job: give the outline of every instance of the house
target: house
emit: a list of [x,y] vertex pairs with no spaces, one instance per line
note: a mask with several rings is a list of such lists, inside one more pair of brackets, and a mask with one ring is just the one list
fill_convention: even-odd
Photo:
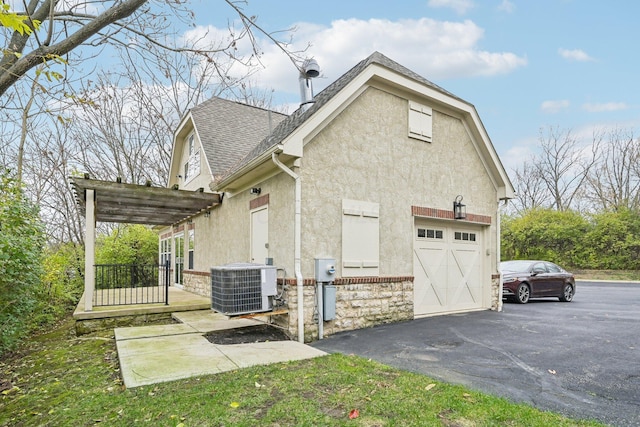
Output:
[[[175,131],[169,186],[220,194],[221,203],[160,231],[161,259],[171,259],[175,284],[197,294],[211,295],[211,267],[240,262],[275,264],[287,309],[272,318],[301,342],[341,331],[432,315],[501,308],[499,262],[500,207],[515,193],[474,106],[377,52],[357,64],[308,103],[289,116],[214,97],[190,110]],[[335,259],[335,316],[330,320],[318,320],[318,306],[315,265],[316,259]]]

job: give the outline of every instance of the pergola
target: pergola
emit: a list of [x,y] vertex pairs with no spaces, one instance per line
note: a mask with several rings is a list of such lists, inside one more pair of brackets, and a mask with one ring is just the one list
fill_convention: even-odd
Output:
[[85,246],[85,311],[91,311],[93,307],[93,296],[95,285],[95,250],[96,222],[107,222],[140,224],[162,226],[169,226],[181,222],[194,215],[211,209],[222,203],[223,194],[219,193],[207,193],[202,190],[196,191],[190,191],[144,185],[139,185],[90,179],[86,176],[70,178],[81,212],[85,215],[86,221]]

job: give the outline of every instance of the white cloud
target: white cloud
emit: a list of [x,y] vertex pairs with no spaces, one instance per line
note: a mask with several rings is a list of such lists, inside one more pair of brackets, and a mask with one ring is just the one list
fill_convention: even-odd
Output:
[[558,52],[564,59],[582,62],[593,61],[594,59],[587,54],[587,53],[580,49],[574,49],[572,50],[560,48],[559,47]]
[[610,102],[606,103],[587,103],[582,105],[582,109],[589,112],[600,112],[619,111],[628,109],[628,104],[621,102]]
[[451,8],[457,13],[461,15],[466,13],[466,12],[474,7],[474,2],[471,0],[428,0],[428,6],[434,8]]
[[[297,28],[289,47],[291,51],[303,50],[309,45],[306,55],[319,61],[321,76],[313,80],[314,92],[318,92],[375,51],[378,51],[431,81],[453,78],[504,75],[527,65],[527,59],[510,52],[493,52],[480,49],[478,45],[484,35],[484,30],[469,19],[460,22],[442,21],[427,18],[396,20],[376,19],[364,20],[352,18],[333,21],[329,26],[303,22],[292,25]],[[263,67],[253,77],[260,87],[276,90],[275,103],[297,102],[299,89],[297,69],[286,55],[270,41],[260,40],[260,62]],[[182,36],[200,43],[228,40],[227,29],[197,27]],[[238,44],[238,53],[248,57],[252,50],[247,40]],[[229,74],[238,77],[247,69],[235,64]]]
[[537,137],[528,137],[513,143],[506,152],[500,154],[500,158],[506,171],[511,175],[516,169],[521,168],[524,163],[528,162],[532,159],[539,149],[539,143]]
[[[424,18],[393,21],[381,19],[360,20],[354,19],[332,21],[331,27],[323,27],[315,24],[299,23],[292,49],[302,49],[310,42],[308,54],[317,60],[322,70],[322,76],[314,82],[317,90],[326,86],[361,60],[378,51],[430,80],[452,78],[506,74],[526,65],[527,59],[510,52],[491,52],[479,49],[478,44],[484,35],[484,30],[471,21],[451,22]],[[271,44],[264,46],[263,62],[267,68],[260,73],[265,83],[278,90],[292,90],[297,81],[297,71],[281,51]]]
[[570,102],[567,100],[550,100],[544,101],[541,105],[541,110],[546,113],[551,113],[551,114],[560,112],[562,110],[566,109],[570,106]]
[[515,9],[515,4],[509,0],[502,0],[501,4],[498,6],[498,10],[507,13],[513,13]]

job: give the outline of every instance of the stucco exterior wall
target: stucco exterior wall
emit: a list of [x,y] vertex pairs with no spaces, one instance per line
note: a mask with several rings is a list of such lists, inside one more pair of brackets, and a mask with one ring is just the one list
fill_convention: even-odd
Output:
[[269,222],[269,257],[274,258],[274,265],[286,269],[288,275],[293,275],[293,247],[294,185],[293,180],[284,174],[279,174],[253,186],[262,188],[260,196],[252,195],[247,189],[232,196],[225,196],[222,204],[210,211],[209,215],[201,214],[193,218],[195,237],[194,270],[208,272],[211,267],[236,262],[251,262],[250,242],[251,238],[251,201],[259,197],[268,196]]
[[[336,320],[324,324],[324,334],[413,318],[413,274],[414,221],[412,205],[449,211],[457,195],[463,195],[467,213],[491,217],[490,225],[483,228],[485,245],[487,249],[482,280],[492,291],[486,295],[485,307],[499,308],[499,282],[496,278],[496,228],[497,192],[486,171],[464,122],[424,100],[413,99],[433,108],[433,137],[430,143],[408,137],[408,101],[404,96],[369,87],[306,143],[300,167],[295,170],[302,179],[302,274],[305,280],[304,293],[305,340],[316,338],[318,333],[317,321],[313,315],[316,304],[313,282],[315,258],[335,258],[337,283]],[[278,173],[250,186],[262,188],[259,196],[250,194],[249,188],[225,197],[221,205],[192,219],[195,232],[194,270],[184,274],[185,289],[204,295],[210,295],[208,272],[212,266],[236,262],[251,262],[251,201],[267,195],[269,212],[268,255],[281,270],[277,277],[287,277],[286,295],[289,314],[274,317],[274,321],[288,329],[294,338],[297,332],[297,304],[294,265],[294,179],[283,173]],[[379,277],[348,279],[342,275],[342,199],[379,203]]]
[[[401,97],[375,88],[368,88],[305,146],[301,172],[303,180],[303,245],[302,252],[303,276],[313,276],[313,258],[329,256],[341,260],[341,199],[351,199],[380,203],[380,276],[413,275],[413,221],[411,205],[451,210],[456,195],[463,195],[469,213],[491,216],[490,245],[495,264],[495,220],[497,204],[496,192],[461,120],[438,111],[433,105],[433,142],[429,143],[408,137],[408,100]],[[337,277],[341,277],[341,267],[337,265]]]
[[200,170],[198,174],[185,180],[184,177],[184,164],[189,158],[188,146],[187,142],[188,138],[192,133],[192,129],[188,132],[184,133],[185,137],[181,138],[177,142],[179,149],[176,153],[180,157],[177,161],[177,166],[175,169],[175,176],[171,176],[169,180],[169,185],[178,184],[180,189],[195,191],[200,188],[208,189],[211,178],[206,161],[205,154],[197,134],[194,134],[195,151],[199,151]]

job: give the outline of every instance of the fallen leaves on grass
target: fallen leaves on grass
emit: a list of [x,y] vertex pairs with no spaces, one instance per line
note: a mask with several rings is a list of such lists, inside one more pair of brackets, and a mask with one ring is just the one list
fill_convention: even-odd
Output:
[[349,419],[354,419],[359,417],[359,411],[358,409],[354,409],[350,411],[349,415]]

